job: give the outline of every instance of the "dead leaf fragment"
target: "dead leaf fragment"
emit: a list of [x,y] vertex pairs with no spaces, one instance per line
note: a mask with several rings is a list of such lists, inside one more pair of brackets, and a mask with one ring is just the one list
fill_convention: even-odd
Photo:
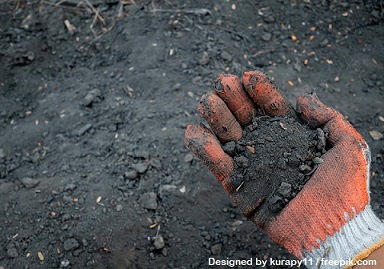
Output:
[[331,65],[332,63],[333,65],[333,61],[328,59],[326,59],[326,62]]
[[42,252],[38,252],[38,257],[40,261],[44,261],[44,254],[43,256]]
[[382,133],[376,130],[373,130],[369,132],[373,140],[379,140],[383,138],[384,136]]
[[290,86],[294,86],[294,83],[292,81],[288,81],[288,83]]
[[298,40],[297,39],[297,37],[296,36],[292,34],[291,36],[291,40],[294,41]]
[[346,17],[350,14],[347,12],[346,12],[342,13],[343,18],[344,17]]
[[247,145],[249,146],[246,146],[249,151],[253,154],[255,153],[255,148],[251,146]]

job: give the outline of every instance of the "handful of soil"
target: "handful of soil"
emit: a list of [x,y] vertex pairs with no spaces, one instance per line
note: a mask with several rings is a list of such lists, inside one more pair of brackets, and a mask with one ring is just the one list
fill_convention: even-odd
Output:
[[259,205],[263,204],[263,211],[267,210],[270,216],[277,215],[291,199],[295,197],[316,170],[317,166],[323,162],[321,156],[326,152],[326,139],[328,135],[327,130],[318,128],[314,130],[303,124],[298,118],[288,117],[281,118],[277,117],[261,116],[253,118],[251,123],[244,128],[242,139],[236,142],[232,141],[225,144],[223,148],[225,152],[233,157],[236,167],[231,177],[236,187],[236,192],[241,192],[241,188],[247,189],[247,195],[252,197],[252,201],[261,201]]

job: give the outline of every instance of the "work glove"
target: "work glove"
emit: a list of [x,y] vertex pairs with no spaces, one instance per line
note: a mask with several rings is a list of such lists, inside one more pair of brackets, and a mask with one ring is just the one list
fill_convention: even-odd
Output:
[[[259,226],[277,243],[281,245],[298,258],[303,260],[308,268],[352,268],[358,260],[363,259],[384,244],[384,225],[375,215],[370,205],[369,187],[370,171],[370,150],[364,139],[340,113],[324,105],[313,93],[297,98],[296,111],[263,73],[258,71],[244,72],[242,83],[235,75],[220,75],[216,82],[214,91],[203,95],[198,105],[198,113],[209,123],[210,129],[202,125],[188,125],[185,134],[185,144],[209,169],[222,184],[227,193],[243,214]],[[237,141],[242,138],[244,125],[251,122],[257,111],[261,111],[270,117],[293,117],[315,129],[320,127],[328,130],[327,144],[330,146],[321,158],[324,162],[319,165],[301,191],[276,215],[271,215],[264,205],[266,201],[255,196],[252,182],[246,182],[240,189],[231,176],[237,166],[232,157],[224,152],[222,145],[230,141]],[[324,260],[333,261],[340,261],[339,265],[324,263]],[[258,180],[266,180],[261,174]]]

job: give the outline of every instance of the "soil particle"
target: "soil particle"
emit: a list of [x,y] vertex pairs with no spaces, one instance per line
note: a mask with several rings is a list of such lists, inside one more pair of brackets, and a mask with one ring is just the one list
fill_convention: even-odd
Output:
[[11,247],[7,249],[7,255],[12,258],[15,258],[19,256],[19,254],[16,248],[15,247]]
[[234,152],[232,144],[229,149],[228,143],[224,146],[224,150],[233,156],[236,167],[234,172],[231,176],[238,192],[247,187],[247,191],[242,195],[252,195],[255,201],[264,201],[257,206],[264,206],[268,204],[269,214],[274,215],[281,211],[288,202],[295,197],[309,179],[317,164],[321,162],[321,154],[325,152],[326,140],[327,134],[320,128],[313,130],[299,121],[299,119],[290,117],[282,118],[271,118],[267,116],[261,116],[253,119],[253,122],[250,124],[252,128],[245,127],[242,139],[236,143]]
[[21,181],[24,186],[25,187],[29,189],[36,187],[38,184],[39,186],[40,181],[39,180],[27,177],[23,178],[22,177]]
[[148,168],[148,163],[144,162],[140,162],[142,163],[134,164],[133,163],[132,168],[136,170],[137,172],[141,174],[146,172]]
[[64,243],[64,250],[69,251],[75,250],[76,249],[80,247],[80,246],[79,242],[75,239],[74,238],[71,238],[67,239]]
[[156,250],[160,250],[164,248],[165,246],[165,242],[162,236],[160,235],[159,235],[155,238],[154,242],[154,246]]
[[92,128],[94,126],[90,123],[88,123],[84,125],[80,128],[74,133],[78,136],[82,136]]
[[124,173],[124,177],[129,180],[132,180],[137,178],[138,176],[138,172],[135,170],[130,170],[128,171],[127,171]]
[[156,210],[158,205],[157,202],[157,197],[156,193],[152,192],[147,192],[149,193],[145,193],[140,197],[139,202],[144,208],[152,210]]
[[222,245],[223,244],[220,243],[212,245],[211,249],[211,253],[214,255],[220,255],[222,251]]

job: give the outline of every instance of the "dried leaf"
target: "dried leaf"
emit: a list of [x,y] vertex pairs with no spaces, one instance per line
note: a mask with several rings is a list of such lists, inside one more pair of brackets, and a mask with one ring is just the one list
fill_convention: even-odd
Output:
[[247,145],[249,146],[246,146],[249,151],[253,154],[255,153],[255,148],[251,146]]
[[294,83],[292,81],[288,81],[288,83],[290,86],[294,86]]
[[291,40],[294,41],[298,40],[297,39],[297,37],[296,36],[292,34],[291,36]]

